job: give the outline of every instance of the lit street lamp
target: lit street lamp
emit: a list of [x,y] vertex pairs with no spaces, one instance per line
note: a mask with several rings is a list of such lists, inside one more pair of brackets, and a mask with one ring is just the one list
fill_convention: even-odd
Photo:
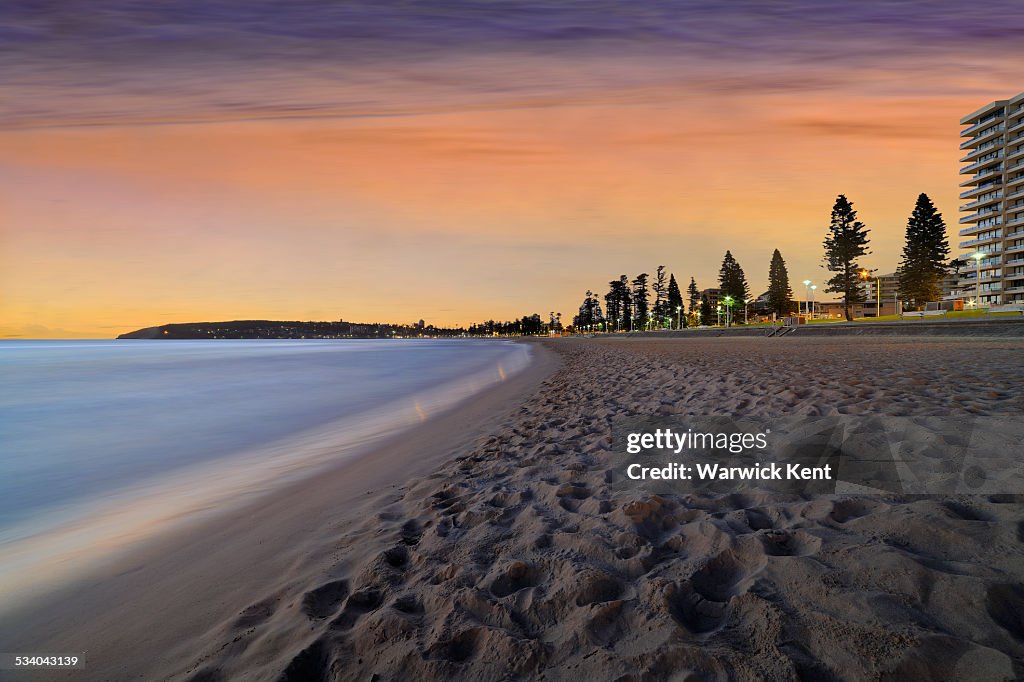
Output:
[[731,326],[731,309],[733,301],[732,296],[727,296],[723,299],[726,305],[725,311],[726,313],[726,326],[729,327]]
[[975,259],[976,263],[976,294],[975,298],[977,307],[980,308],[981,299],[980,298],[980,263],[986,256],[986,254],[980,251],[971,255],[971,258]]
[[676,310],[677,314],[677,330],[680,329],[681,323],[681,311],[682,307],[681,306],[677,306]]
[[807,304],[809,296],[808,288],[811,284],[811,280],[804,280],[803,283],[805,287],[804,311],[805,315],[807,314],[808,305]]
[[[875,277],[876,295],[876,320],[880,315],[880,278]],[[863,268],[860,272],[860,278],[866,282],[871,276],[871,272],[874,272]]]
[[722,307],[723,306],[719,305],[716,307],[717,321],[716,326],[721,326],[721,319]]
[[817,285],[812,284],[810,288],[810,299],[811,313],[810,318],[814,320],[815,310],[814,299],[814,295]]

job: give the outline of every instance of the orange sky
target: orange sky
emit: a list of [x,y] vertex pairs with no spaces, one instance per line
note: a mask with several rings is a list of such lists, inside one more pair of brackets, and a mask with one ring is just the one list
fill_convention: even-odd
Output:
[[[609,280],[666,265],[684,289],[692,274],[701,287],[714,286],[723,252],[732,249],[756,294],[764,290],[772,248],[781,249],[793,280],[823,280],[821,240],[836,193],[847,193],[871,230],[873,253],[861,264],[888,272],[896,266],[906,221],[919,191],[930,194],[956,235],[959,117],[997,97],[1011,96],[1022,88],[1001,77],[971,88],[914,87],[901,97],[898,83],[879,85],[870,72],[847,75],[848,89],[819,87],[790,91],[728,89],[696,91],[686,84],[652,83],[533,97],[487,98],[423,107],[413,115],[280,117],[257,116],[179,123],[173,113],[144,123],[129,119],[101,125],[16,125],[0,129],[0,337],[108,337],[143,326],[186,321],[256,318],[410,322],[422,318],[440,326],[556,310],[570,320],[588,287],[603,296]],[[429,93],[401,93],[429,103]]]

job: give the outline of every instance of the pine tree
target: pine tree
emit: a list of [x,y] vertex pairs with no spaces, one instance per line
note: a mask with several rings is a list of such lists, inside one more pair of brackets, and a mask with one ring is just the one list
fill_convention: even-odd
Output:
[[714,318],[714,312],[709,298],[707,294],[704,294],[701,298],[701,302],[699,308],[700,320],[700,324],[705,325],[711,325]]
[[899,297],[903,300],[912,302],[919,310],[926,302],[938,300],[941,296],[941,284],[947,270],[946,260],[950,251],[945,224],[942,217],[926,194],[921,193],[908,220],[902,258],[897,271]]
[[588,290],[576,316],[573,318],[573,326],[578,330],[593,330],[595,327],[599,329],[603,322],[603,318],[599,301],[594,295],[592,291]]
[[696,314],[701,303],[700,294],[695,280],[692,276],[688,288],[688,292],[689,306],[687,311],[690,316],[694,316]]
[[742,308],[749,295],[749,289],[742,269],[731,253],[727,250],[724,257],[719,276],[722,304],[731,308]]
[[620,327],[622,311],[621,306],[621,298],[618,288],[621,280],[613,280],[609,282],[609,290],[605,297],[605,309],[607,322],[609,331],[617,331]]
[[632,314],[631,301],[631,296],[629,288],[629,281],[626,275],[621,275],[619,279],[609,282],[609,292],[605,295],[607,320],[609,329],[619,331],[631,329],[631,318]]
[[867,246],[869,242],[868,230],[864,224],[857,219],[857,214],[852,204],[845,195],[839,194],[836,200],[831,215],[831,220],[828,233],[824,241],[825,254],[824,263],[828,270],[836,274],[827,281],[826,292],[844,294],[844,311],[847,321],[853,321],[849,306],[865,301],[864,292],[859,282],[859,269],[856,260],[870,252]]
[[629,286],[629,279],[624,273],[619,280],[618,289],[622,319],[622,324],[628,332],[633,329],[633,302],[631,292]]
[[647,287],[648,277],[648,273],[641,273],[632,281],[633,287],[632,298],[635,323],[633,328],[642,330],[646,328],[649,321],[649,296]]
[[779,250],[775,248],[771,261],[769,271],[769,283],[767,295],[768,310],[780,317],[788,315],[793,309],[793,294],[789,284],[787,268]]
[[655,296],[655,300],[652,308],[653,316],[656,327],[661,328],[665,327],[668,318],[667,311],[667,285],[664,265],[659,265],[656,270],[656,274],[655,279],[652,285],[652,290]]
[[671,274],[669,280],[667,298],[667,304],[668,312],[677,327],[684,326],[684,317],[682,313],[683,302],[681,293],[673,274]]

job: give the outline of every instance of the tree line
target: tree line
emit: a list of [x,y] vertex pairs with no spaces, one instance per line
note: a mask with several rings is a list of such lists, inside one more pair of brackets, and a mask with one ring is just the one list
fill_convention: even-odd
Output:
[[[730,323],[743,319],[748,305],[756,302],[758,312],[781,317],[796,312],[787,266],[779,249],[774,249],[768,267],[768,290],[761,301],[753,301],[743,268],[729,250],[725,251],[718,277],[719,298],[716,306],[701,290],[691,275],[684,301],[674,273],[667,273],[664,265],[658,265],[652,282],[648,273],[641,273],[632,278],[624,274],[609,282],[607,293],[600,297],[588,289],[573,323],[575,329],[589,331],[635,331],[679,328],[695,324]],[[921,193],[908,220],[902,256],[897,271],[899,296],[917,308],[940,297],[942,281],[951,267],[959,265],[958,261],[946,262],[950,251],[943,219],[928,196]],[[823,243],[824,253],[822,265],[831,275],[827,280],[825,292],[842,294],[846,320],[852,320],[851,306],[866,301],[863,283],[871,274],[859,265],[859,259],[869,254],[869,229],[859,219],[851,201],[841,193],[835,200]]]

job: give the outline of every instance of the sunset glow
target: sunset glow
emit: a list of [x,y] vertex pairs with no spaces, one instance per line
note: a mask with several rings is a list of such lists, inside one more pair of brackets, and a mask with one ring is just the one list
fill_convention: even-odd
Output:
[[[741,29],[726,12],[669,14],[686,32],[647,39],[620,7],[615,30],[602,34],[596,12],[574,16],[566,22],[594,29],[544,45],[505,26],[502,41],[444,43],[449,17],[428,45],[408,45],[400,31],[304,56],[315,37],[268,35],[268,60],[249,60],[250,39],[208,40],[185,23],[175,38],[144,52],[147,36],[110,44],[141,59],[106,62],[97,33],[38,28],[53,49],[28,41],[18,68],[1,71],[0,131],[0,337],[111,337],[138,327],[175,322],[249,318],[461,323],[556,310],[571,317],[587,288],[603,294],[610,279],[666,266],[683,285],[693,274],[701,287],[714,286],[723,251],[732,249],[757,294],[764,290],[771,250],[779,247],[795,280],[822,280],[821,243],[834,195],[847,193],[872,231],[872,254],[863,265],[890,273],[896,266],[906,221],[918,192],[928,192],[956,234],[959,117],[990,101],[1022,90],[1019,65],[1008,64],[998,39],[975,48],[966,15],[937,13],[928,23],[913,15],[844,17],[873,32],[870,52],[837,28],[810,23],[797,2],[789,14],[773,17],[775,33]],[[28,11],[0,10],[0,22],[29,28]],[[348,23],[374,20],[367,8]],[[210,67],[188,71],[206,56]],[[92,81],[76,78],[89,67]]]

